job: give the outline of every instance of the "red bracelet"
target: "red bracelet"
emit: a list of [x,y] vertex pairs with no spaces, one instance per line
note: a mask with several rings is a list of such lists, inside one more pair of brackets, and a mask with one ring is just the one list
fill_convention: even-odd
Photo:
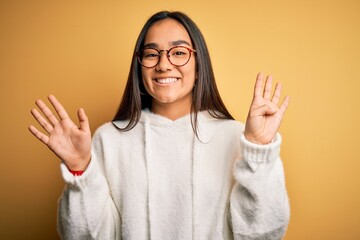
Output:
[[70,172],[75,176],[81,176],[82,175],[84,171],[77,171],[71,170],[69,169]]

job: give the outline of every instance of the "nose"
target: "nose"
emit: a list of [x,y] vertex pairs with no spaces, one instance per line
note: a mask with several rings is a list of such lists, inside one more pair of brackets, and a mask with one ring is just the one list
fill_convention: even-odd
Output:
[[173,67],[173,66],[170,62],[167,55],[168,53],[165,51],[161,51],[160,54],[159,59],[160,57],[158,64],[156,65],[156,69],[157,71],[161,71],[164,72],[172,69]]

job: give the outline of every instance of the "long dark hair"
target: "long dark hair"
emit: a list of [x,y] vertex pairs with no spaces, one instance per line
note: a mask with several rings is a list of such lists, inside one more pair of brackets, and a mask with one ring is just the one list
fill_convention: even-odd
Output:
[[162,11],[153,15],[145,24],[140,33],[135,46],[130,70],[127,82],[121,103],[113,121],[122,120],[126,120],[130,122],[122,130],[127,131],[132,129],[139,121],[141,114],[141,110],[147,108],[151,109],[152,102],[152,98],[146,91],[142,81],[141,65],[138,62],[136,54],[144,45],[144,40],[148,30],[155,22],[167,19],[173,19],[182,24],[187,31],[192,41],[193,46],[196,50],[197,78],[193,91],[191,111],[192,121],[192,125],[195,133],[197,134],[197,115],[199,111],[207,110],[210,115],[218,119],[234,119],[226,108],[219,94],[216,84],[208,50],[203,36],[199,29],[196,25],[188,16],[181,12],[176,12]]

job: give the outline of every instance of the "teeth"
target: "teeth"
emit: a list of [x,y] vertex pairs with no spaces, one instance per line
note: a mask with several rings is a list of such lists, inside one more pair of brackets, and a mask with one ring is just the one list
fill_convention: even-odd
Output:
[[176,78],[166,78],[162,79],[156,79],[157,82],[160,83],[164,84],[176,82],[178,79]]

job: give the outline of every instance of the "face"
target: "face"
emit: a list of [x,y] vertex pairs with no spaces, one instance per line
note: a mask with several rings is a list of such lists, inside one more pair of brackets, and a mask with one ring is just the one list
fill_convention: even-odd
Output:
[[[148,68],[142,67],[142,79],[146,90],[153,97],[152,106],[152,110],[153,110],[159,107],[163,108],[191,108],[192,98],[192,91],[195,83],[196,75],[195,65],[196,66],[194,53],[192,53],[189,61],[185,66],[177,67],[171,64],[166,56],[166,52],[162,51],[159,63],[154,68]],[[190,37],[185,28],[178,22],[172,19],[166,19],[154,23],[149,29],[145,37],[144,45],[159,50],[167,50],[174,46],[184,46],[193,49]]]

